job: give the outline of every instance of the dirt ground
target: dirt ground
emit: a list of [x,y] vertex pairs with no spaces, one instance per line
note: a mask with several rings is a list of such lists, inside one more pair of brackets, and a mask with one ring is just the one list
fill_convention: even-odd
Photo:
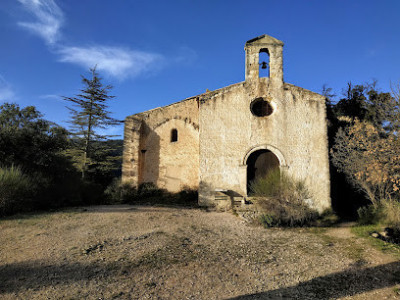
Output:
[[68,210],[61,212],[22,216],[0,221],[0,299],[226,299],[400,299],[400,263],[395,257],[374,249],[364,239],[353,236],[347,227],[329,228],[265,229],[248,225],[238,217],[228,213],[209,212],[197,209],[136,206],[98,206]]

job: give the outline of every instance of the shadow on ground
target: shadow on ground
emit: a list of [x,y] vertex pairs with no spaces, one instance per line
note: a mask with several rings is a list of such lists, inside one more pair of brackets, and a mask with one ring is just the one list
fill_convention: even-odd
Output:
[[300,283],[297,285],[259,293],[239,296],[231,299],[236,300],[261,299],[335,299],[348,296],[352,296],[374,290],[393,286],[400,283],[400,261],[369,268],[352,268],[343,272],[330,274],[326,276],[318,277],[308,281]]
[[[360,268],[354,267],[343,272],[335,273],[326,276],[318,277],[306,282],[299,283],[298,285],[259,293],[239,296],[231,299],[243,300],[248,299],[336,299],[341,297],[352,296],[377,289],[391,287],[400,282],[400,262],[396,262],[369,268]],[[95,280],[101,287],[107,282],[107,278],[111,278],[116,275],[124,275],[129,276],[129,273],[134,272],[135,266],[127,266],[120,262],[100,264],[96,263],[84,264],[78,263],[54,265],[45,264],[37,262],[8,264],[0,267],[0,295],[3,293],[16,293],[23,290],[40,288],[44,286],[51,286],[64,285],[73,282]]]
[[54,286],[68,284],[74,282],[85,281],[93,279],[104,280],[108,277],[113,276],[116,270],[123,270],[120,263],[116,263],[115,265],[107,264],[102,265],[97,263],[84,264],[80,263],[70,263],[55,265],[49,264],[45,264],[39,261],[34,261],[32,262],[28,262],[9,264],[0,266],[0,295],[3,293],[16,293],[24,290],[41,288],[47,286]]
[[209,211],[208,207],[202,207],[197,205],[197,203],[190,203],[180,204],[156,202],[141,202],[130,204],[121,204],[99,205],[88,206],[74,207],[66,207],[58,209],[46,211],[39,211],[20,213],[10,216],[0,217],[0,221],[13,220],[17,220],[38,219],[46,217],[51,214],[58,213],[111,213],[109,212],[121,213],[126,212],[126,213],[150,211],[153,212],[157,211],[155,208],[161,208],[159,211],[163,211],[162,208],[193,209],[201,209],[205,211]]

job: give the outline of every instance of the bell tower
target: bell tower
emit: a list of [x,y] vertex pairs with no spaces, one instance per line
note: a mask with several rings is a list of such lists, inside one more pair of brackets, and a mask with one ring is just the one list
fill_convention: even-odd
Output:
[[[246,42],[245,46],[246,56],[246,69],[245,78],[246,82],[257,82],[260,77],[260,68],[267,69],[270,81],[277,86],[282,86],[283,82],[283,42],[267,35],[262,35]],[[269,57],[269,62],[260,61],[260,53],[266,53]]]

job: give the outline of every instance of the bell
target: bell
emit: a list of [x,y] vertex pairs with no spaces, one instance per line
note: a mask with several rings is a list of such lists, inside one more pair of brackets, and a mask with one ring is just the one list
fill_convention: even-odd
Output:
[[262,65],[261,68],[263,69],[267,69],[267,64],[264,60],[261,64]]

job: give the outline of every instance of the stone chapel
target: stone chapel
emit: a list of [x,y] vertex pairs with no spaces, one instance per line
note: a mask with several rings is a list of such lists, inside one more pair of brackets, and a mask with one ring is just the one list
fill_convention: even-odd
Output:
[[[231,201],[243,201],[249,196],[249,183],[274,168],[279,168],[295,178],[304,180],[312,195],[311,205],[320,211],[330,207],[330,185],[326,111],[325,98],[321,95],[285,82],[283,78],[283,42],[267,35],[263,35],[245,42],[245,81],[216,90],[188,98],[172,104],[129,116],[125,120],[122,180],[137,185],[147,182],[151,182],[162,188],[175,192],[185,188],[199,189],[199,204],[205,206],[225,207],[230,205]],[[259,60],[264,55],[270,62]]]

